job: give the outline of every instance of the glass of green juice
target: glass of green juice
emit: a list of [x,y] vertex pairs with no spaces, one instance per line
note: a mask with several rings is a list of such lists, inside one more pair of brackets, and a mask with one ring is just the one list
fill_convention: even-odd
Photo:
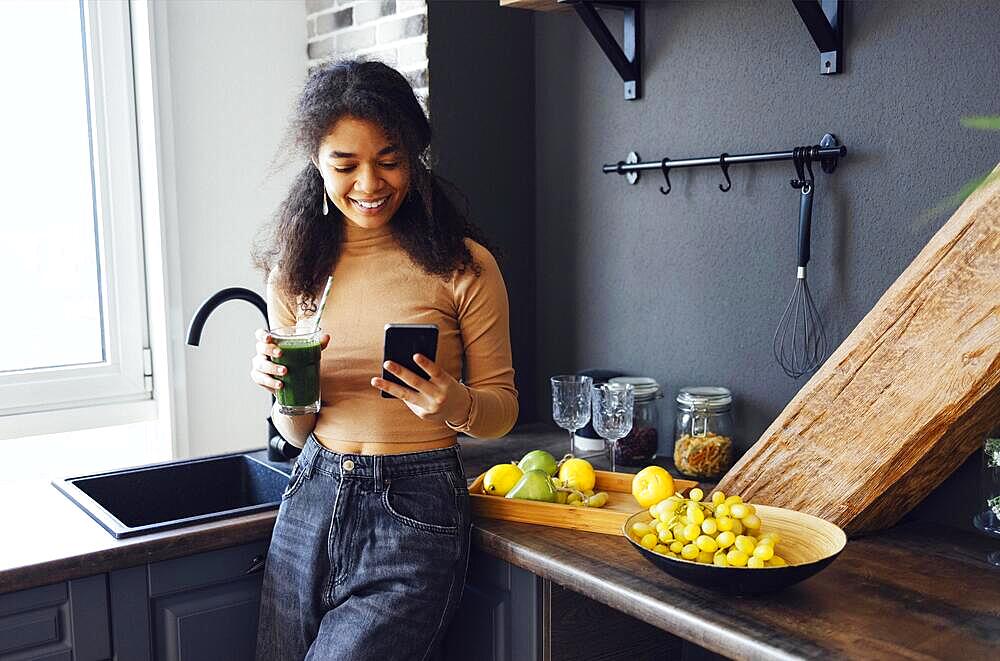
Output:
[[279,404],[279,412],[286,415],[304,415],[318,412],[320,407],[320,389],[321,329],[310,330],[293,327],[283,327],[270,330],[270,334],[281,351],[281,356],[272,357],[272,361],[287,368],[286,374],[274,377],[282,382],[282,387],[276,391],[275,396]]

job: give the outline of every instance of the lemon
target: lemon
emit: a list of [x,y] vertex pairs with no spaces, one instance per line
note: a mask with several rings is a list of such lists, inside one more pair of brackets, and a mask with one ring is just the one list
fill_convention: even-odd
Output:
[[674,485],[672,476],[663,468],[659,466],[648,466],[635,475],[632,481],[632,494],[640,506],[646,508],[674,494]]
[[494,466],[487,471],[484,477],[483,487],[484,493],[491,495],[505,496],[521,478],[523,474],[520,468],[513,464],[501,464]]
[[558,473],[558,477],[567,487],[585,492],[593,489],[596,482],[596,474],[591,464],[583,459],[577,458],[573,458],[565,461],[560,467]]

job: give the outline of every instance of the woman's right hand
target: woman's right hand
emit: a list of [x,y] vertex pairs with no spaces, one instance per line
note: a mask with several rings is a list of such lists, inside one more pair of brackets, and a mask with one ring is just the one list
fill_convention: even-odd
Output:
[[251,361],[251,370],[250,374],[252,381],[273,395],[282,387],[281,381],[273,377],[285,375],[288,369],[271,361],[271,357],[280,357],[281,351],[274,342],[272,337],[266,329],[256,329],[255,334],[257,341],[255,346],[256,352]]
[[[256,352],[251,362],[251,377],[252,381],[273,395],[282,387],[282,382],[274,377],[287,375],[287,367],[274,363],[271,358],[280,356],[281,352],[280,348],[274,343],[273,338],[266,329],[256,329],[255,334],[257,341],[255,348]],[[323,334],[321,341],[321,349],[325,349],[331,337],[327,334]]]

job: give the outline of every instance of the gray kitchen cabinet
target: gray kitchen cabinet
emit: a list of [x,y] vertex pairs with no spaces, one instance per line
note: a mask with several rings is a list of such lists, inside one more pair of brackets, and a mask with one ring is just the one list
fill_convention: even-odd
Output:
[[480,550],[473,546],[470,551],[469,569],[461,603],[445,637],[438,658],[453,661],[476,659],[480,661],[534,661],[540,657],[540,616],[539,606],[541,580],[535,575]]
[[251,543],[116,571],[110,574],[111,611],[115,658],[132,661],[245,661],[254,657],[263,564],[268,541]]
[[107,575],[101,574],[0,595],[0,661],[99,661],[111,658],[111,644],[107,592]]

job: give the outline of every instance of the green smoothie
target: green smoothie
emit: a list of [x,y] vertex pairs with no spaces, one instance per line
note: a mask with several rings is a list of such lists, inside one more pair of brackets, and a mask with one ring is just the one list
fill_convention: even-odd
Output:
[[321,343],[312,335],[299,338],[284,338],[275,336],[275,342],[281,350],[281,356],[272,358],[274,363],[285,366],[287,370],[286,374],[277,378],[283,383],[283,387],[276,391],[276,398],[281,406],[281,412],[288,414],[300,414],[318,412],[320,396],[319,373],[321,354]]

